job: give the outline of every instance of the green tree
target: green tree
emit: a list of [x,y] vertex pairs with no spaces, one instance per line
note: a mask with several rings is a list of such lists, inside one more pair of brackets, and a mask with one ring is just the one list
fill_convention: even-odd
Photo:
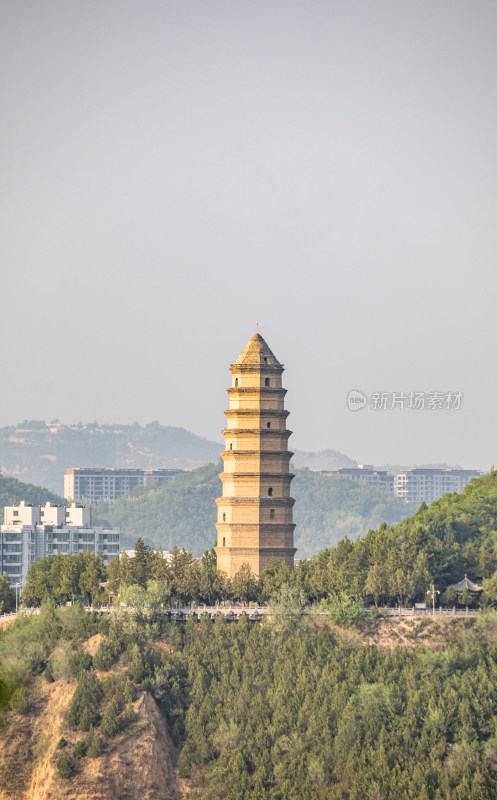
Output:
[[258,594],[258,582],[256,577],[252,572],[250,567],[247,563],[242,565],[235,575],[232,581],[232,586],[233,596],[237,599],[247,602],[255,600]]
[[483,578],[489,578],[497,571],[497,555],[493,540],[491,538],[487,538],[482,544],[479,555],[479,561],[480,573]]
[[388,577],[385,569],[383,565],[377,562],[375,562],[369,569],[364,589],[365,594],[373,597],[374,603],[377,607],[380,597],[388,593]]
[[102,718],[101,726],[100,727],[102,734],[110,738],[114,737],[120,731],[119,707],[115,697],[113,697],[109,702]]
[[130,563],[130,570],[133,583],[145,588],[151,576],[153,565],[155,559],[153,549],[144,543],[143,539],[139,537],[135,545],[135,554]]
[[344,591],[331,594],[321,603],[322,608],[328,610],[331,619],[343,628],[347,628],[349,624],[352,620],[358,620],[363,618],[365,614],[363,602],[359,599],[351,597]]
[[40,606],[43,600],[52,596],[51,571],[51,558],[45,557],[38,560],[29,567],[26,580],[26,584],[23,590],[23,601],[26,606]]
[[11,584],[7,573],[3,573],[0,579],[0,614],[6,614],[16,609],[16,594],[14,589]]
[[460,604],[466,607],[473,606],[475,601],[474,597],[467,588],[465,588],[460,595]]
[[446,590],[443,596],[444,603],[447,607],[451,607],[455,606],[458,600],[459,596],[456,590],[450,585]]
[[102,749],[102,745],[101,740],[94,728],[91,726],[85,741],[86,745],[86,751],[87,755],[91,758],[95,758],[101,755]]
[[69,754],[70,753],[63,752],[60,756],[58,760],[57,765],[59,773],[62,778],[67,779],[71,778],[74,774],[76,770],[76,763],[74,757]]
[[107,591],[114,595],[118,595],[121,588],[121,579],[120,558],[118,557],[109,560],[107,571],[107,580],[108,582]]
[[96,557],[92,552],[83,554],[85,568],[80,577],[79,582],[79,586],[81,591],[88,599],[90,605],[92,605],[97,595],[101,590],[100,584],[103,582],[105,575],[105,570],[101,556]]
[[150,580],[148,583],[146,593],[146,599],[151,609],[159,609],[167,604],[170,598],[170,589],[166,583],[156,580]]
[[69,726],[78,727],[83,716],[90,714],[90,723],[93,723],[93,718],[98,710],[98,706],[103,694],[101,685],[93,669],[80,672],[77,686],[72,699],[68,719]]
[[202,558],[199,580],[199,590],[201,598],[208,604],[212,605],[214,601],[222,596],[225,586],[223,579],[223,574],[217,570],[217,558],[214,549],[204,551]]

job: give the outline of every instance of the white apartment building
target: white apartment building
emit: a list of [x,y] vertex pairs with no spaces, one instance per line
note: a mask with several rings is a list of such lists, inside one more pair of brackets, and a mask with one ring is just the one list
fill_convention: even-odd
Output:
[[395,494],[409,502],[419,505],[424,501],[428,504],[438,499],[447,493],[460,492],[474,478],[479,478],[483,472],[475,470],[438,469],[411,468],[401,471],[395,475],[394,490]]
[[0,574],[7,573],[13,584],[26,579],[29,567],[40,558],[54,556],[58,554],[73,555],[84,552],[101,553],[105,565],[112,558],[120,557],[120,529],[91,526],[91,509],[78,504],[65,507],[48,503],[44,506],[30,505],[23,501],[17,505],[4,507],[4,524],[0,526]]
[[334,478],[345,478],[351,480],[359,480],[393,494],[394,488],[394,476],[386,471],[382,470],[375,470],[374,465],[358,465],[358,468],[339,468],[332,470],[320,470],[319,472],[326,476]]
[[177,469],[151,469],[146,470],[130,468],[72,468],[64,471],[64,497],[69,500],[84,501],[91,504],[104,500],[114,500],[126,494],[138,486],[150,486],[158,482],[162,483],[171,480],[176,474],[192,471]]

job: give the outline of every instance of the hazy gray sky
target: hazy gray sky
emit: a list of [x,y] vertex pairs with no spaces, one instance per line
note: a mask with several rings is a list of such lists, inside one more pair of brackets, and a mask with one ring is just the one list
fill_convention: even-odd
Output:
[[[336,448],[366,463],[453,461],[482,469],[497,461],[495,344],[497,205],[497,5],[494,0],[286,1],[93,0],[4,0],[0,4],[1,425],[25,418],[145,422],[155,419],[219,440],[227,404],[228,368],[258,326],[285,369],[292,446],[307,449]],[[349,388],[364,391],[461,391],[464,397],[461,411],[348,411],[345,400]]]

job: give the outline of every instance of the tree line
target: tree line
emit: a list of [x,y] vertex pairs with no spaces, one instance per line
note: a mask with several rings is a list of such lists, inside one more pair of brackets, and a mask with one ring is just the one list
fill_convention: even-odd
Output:
[[[365,537],[354,542],[345,538],[335,547],[324,550],[308,560],[299,560],[293,570],[281,563],[270,562],[259,577],[253,575],[247,565],[231,580],[218,571],[214,550],[206,551],[201,559],[195,558],[185,550],[174,547],[167,559],[160,549],[156,552],[139,538],[135,546],[135,558],[130,558],[124,553],[105,567],[101,558],[89,553],[41,559],[31,566],[22,600],[28,604],[40,604],[46,595],[60,603],[78,596],[91,603],[134,590],[135,598],[156,603],[212,603],[225,600],[257,601],[264,603],[277,596],[285,584],[301,593],[309,604],[342,594],[368,604],[406,605],[418,601],[431,601],[431,585],[436,586],[438,600],[449,606],[459,600],[451,585],[461,580],[464,574],[483,585],[482,605],[497,605],[497,472],[493,471],[470,484],[461,494],[447,495],[428,507],[423,503],[415,515],[393,526],[382,523],[377,530],[370,530]],[[475,599],[468,595],[460,599],[465,604],[473,603]]]

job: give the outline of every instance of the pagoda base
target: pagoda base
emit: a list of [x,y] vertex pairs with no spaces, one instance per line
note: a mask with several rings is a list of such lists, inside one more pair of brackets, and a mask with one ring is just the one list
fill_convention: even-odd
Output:
[[279,563],[285,563],[292,569],[294,565],[294,556],[296,548],[291,548],[227,547],[216,546],[215,550],[217,558],[217,566],[219,570],[226,574],[229,578],[233,578],[243,565],[248,565],[255,576],[258,577],[262,572],[269,562],[275,561]]

